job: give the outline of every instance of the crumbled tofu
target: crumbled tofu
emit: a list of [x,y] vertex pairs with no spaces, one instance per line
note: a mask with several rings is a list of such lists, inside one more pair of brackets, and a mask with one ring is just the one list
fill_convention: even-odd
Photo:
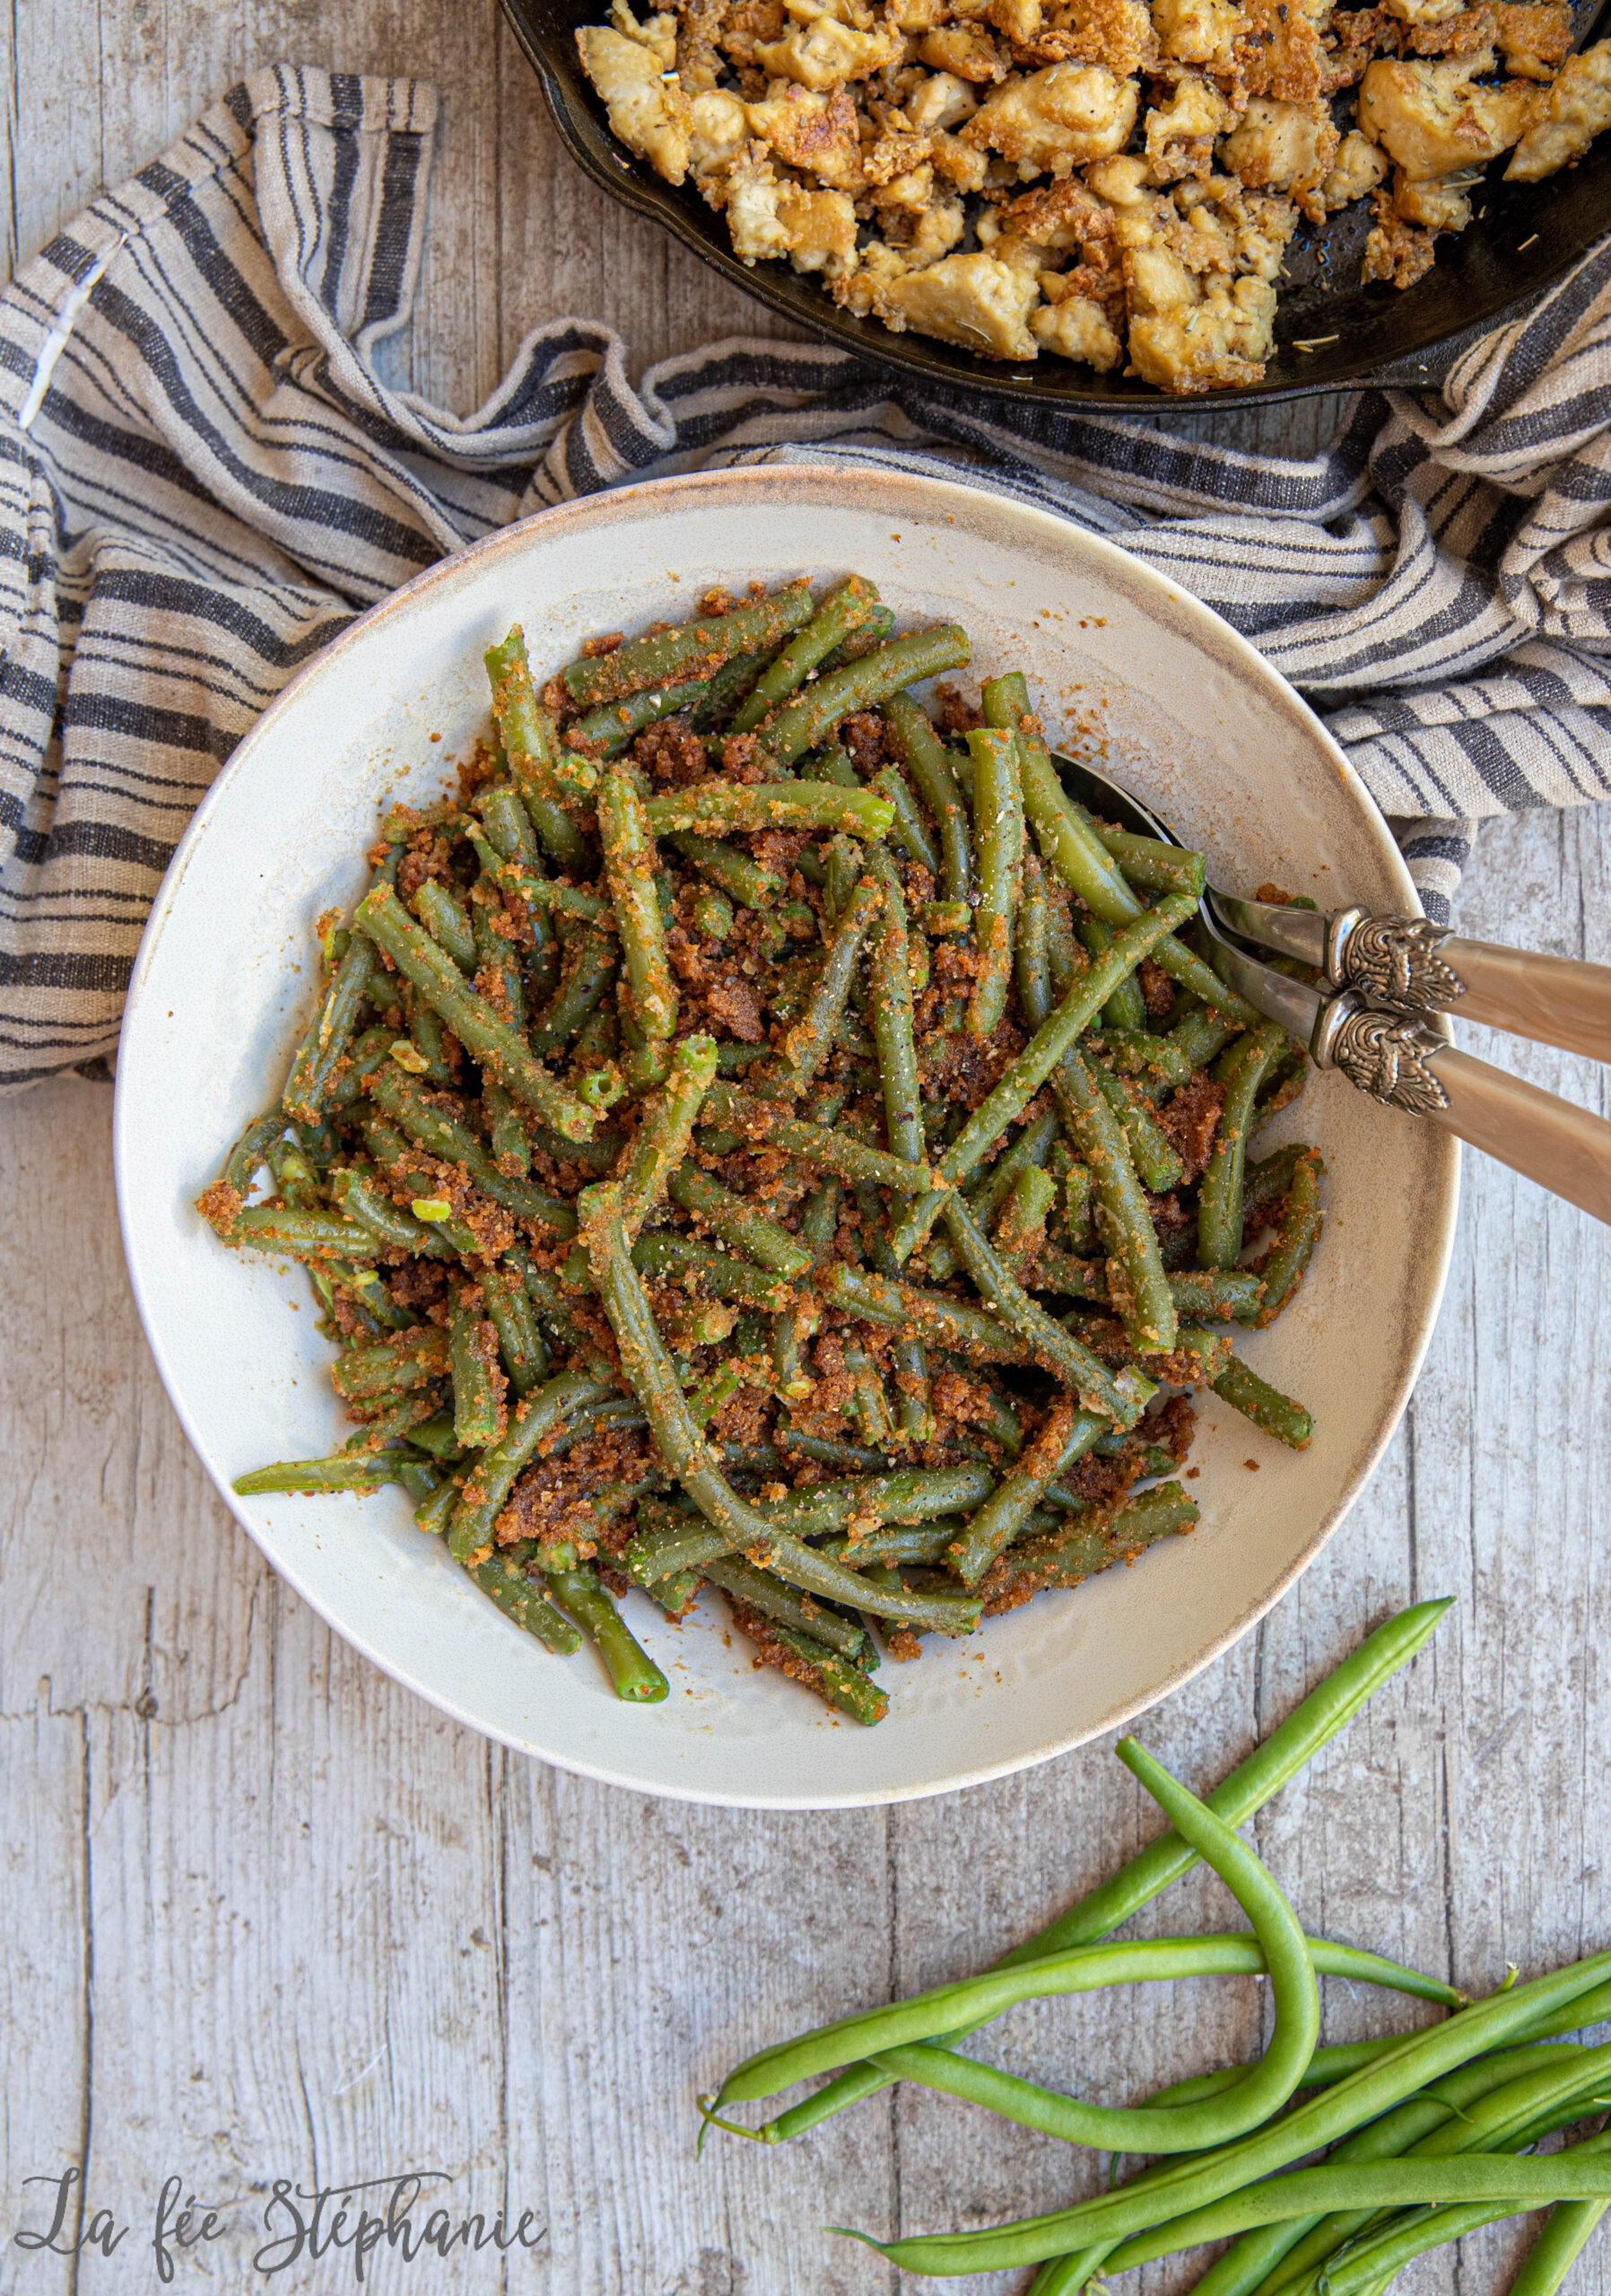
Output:
[[1235,74],[1235,46],[1243,28],[1243,11],[1235,0],[1154,0],[1153,13],[1163,57],[1204,69],[1227,78]]
[[1323,198],[1310,196],[1330,176],[1338,157],[1340,139],[1326,104],[1295,105],[1267,98],[1252,98],[1242,118],[1225,140],[1221,156],[1226,170],[1250,187],[1267,187],[1292,193],[1311,213],[1323,206]]
[[1123,344],[1101,304],[1086,299],[1070,297],[1052,306],[1044,305],[1030,313],[1029,328],[1039,346],[1057,355],[1088,364],[1100,372],[1110,371],[1123,358]]
[[1026,45],[1036,39],[1041,31],[1043,17],[1042,0],[988,0],[986,13],[987,20],[1001,36],[1014,45]]
[[1359,125],[1412,180],[1441,176],[1484,165],[1515,143],[1526,128],[1538,95],[1530,83],[1512,83],[1495,87],[1476,84],[1479,74],[1493,67],[1492,50],[1472,57],[1442,62],[1375,61],[1366,69],[1359,91]]
[[975,113],[979,100],[967,81],[946,72],[936,72],[922,80],[908,99],[902,109],[914,131],[922,135],[956,127]]
[[1398,215],[1389,193],[1380,189],[1373,196],[1376,221],[1367,238],[1362,268],[1362,283],[1389,283],[1402,291],[1416,283],[1434,262],[1434,233]]
[[1563,4],[1498,4],[1492,12],[1496,21],[1496,43],[1510,74],[1539,82],[1549,83],[1567,57],[1572,48],[1572,19],[1570,7]]
[[767,145],[776,160],[841,190],[858,191],[865,182],[855,106],[846,89],[837,89],[831,96],[790,84],[779,97],[744,107],[750,133]]
[[1393,199],[1394,212],[1403,220],[1435,233],[1461,231],[1471,220],[1472,204],[1468,195],[1470,178],[1408,179],[1400,172],[1396,175]]
[[1148,161],[1138,155],[1121,155],[1093,164],[1085,170],[1084,180],[1089,188],[1103,202],[1113,207],[1150,206],[1156,188]]
[[857,222],[853,203],[846,193],[826,189],[811,192],[791,185],[782,187],[777,204],[778,219],[788,238],[788,251],[793,268],[802,272],[821,272],[830,279],[845,277],[858,266]]
[[989,34],[978,25],[957,24],[929,33],[918,45],[919,60],[948,77],[978,86],[1003,82],[1010,68]]
[[1040,296],[1036,279],[983,253],[953,256],[927,269],[899,278],[879,296],[879,310],[894,332],[910,328],[993,358],[1034,360],[1037,345],[1025,323]]
[[959,136],[940,130],[932,137],[933,159],[936,171],[957,193],[976,194],[983,191],[988,177],[989,161],[987,152],[962,143]]
[[648,159],[661,177],[675,186],[684,182],[690,157],[689,106],[674,79],[667,78],[652,46],[603,26],[580,27],[575,35],[583,66],[605,106],[612,132],[636,154]]
[[751,144],[730,166],[727,178],[726,214],[735,252],[745,265],[785,256],[789,252],[789,234],[779,213],[781,187],[762,145]]
[[745,107],[737,98],[718,88],[694,96],[691,105],[689,164],[697,181],[718,178],[743,149],[750,136]]
[[1328,93],[1334,84],[1335,62],[1323,40],[1333,0],[1244,0],[1245,26],[1236,53],[1250,94],[1268,95],[1285,101],[1310,102]]
[[1104,67],[1057,65],[1006,85],[989,96],[960,133],[964,143],[992,151],[1015,164],[1023,181],[1040,173],[1066,176],[1075,166],[1121,152],[1135,124],[1139,94],[1135,82],[1119,80]]
[[1356,128],[1342,139],[1333,167],[1319,188],[1321,203],[1328,212],[1336,212],[1369,195],[1385,178],[1390,164],[1385,154]]
[[861,248],[859,264],[852,274],[832,284],[834,300],[858,317],[878,316],[884,293],[913,267],[906,253],[875,239]]
[[1381,0],[1385,13],[1410,25],[1435,24],[1459,13],[1465,5],[1465,0]]
[[1232,387],[1258,379],[1270,352],[1276,297],[1272,284],[1247,276],[1233,283],[1217,279],[1191,304],[1172,303],[1157,311],[1137,310],[1133,299],[1128,344],[1134,370],[1144,379],[1174,394],[1193,394],[1216,387]]
[[1145,0],[1058,0],[1041,44],[1043,51],[1055,44],[1058,55],[1047,54],[1045,60],[1073,60],[1102,64],[1121,79],[1158,62],[1159,45],[1153,15]]
[[634,16],[627,0],[611,0],[610,15],[614,29],[623,36],[646,47],[655,57],[659,70],[669,73],[676,68],[677,19],[673,13],[656,13],[641,23]]
[[824,15],[807,24],[797,23],[778,41],[755,44],[758,65],[771,74],[788,79],[823,93],[852,81],[866,77],[900,61],[904,52],[904,36],[892,29],[866,33]]
[[1536,123],[1527,128],[1506,171],[1506,180],[1537,181],[1581,158],[1591,142],[1611,121],[1611,41],[1601,41],[1568,59],[1538,112]]
[[1236,115],[1230,102],[1205,75],[1189,72],[1180,75],[1166,106],[1155,106],[1147,112],[1144,127],[1146,156],[1155,179],[1163,183],[1190,175],[1203,177],[1211,172],[1215,138],[1231,128]]
[[909,249],[913,267],[939,262],[959,245],[966,231],[966,213],[960,197],[943,195],[936,198],[932,196],[915,224]]

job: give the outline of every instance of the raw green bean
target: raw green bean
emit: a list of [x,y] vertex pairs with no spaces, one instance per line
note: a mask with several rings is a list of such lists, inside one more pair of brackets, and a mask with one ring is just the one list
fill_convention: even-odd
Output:
[[823,952],[817,975],[804,1013],[784,1038],[775,1089],[798,1094],[806,1090],[833,1048],[855,976],[863,943],[884,900],[880,885],[874,877],[862,877],[855,883]]
[[874,776],[869,785],[875,794],[886,799],[893,810],[891,834],[911,859],[924,868],[932,879],[939,879],[942,859],[928,832],[917,801],[902,772],[891,764]]
[[478,1316],[463,1293],[449,1317],[448,1344],[453,1388],[455,1434],[463,1448],[484,1449],[498,1440],[501,1416],[501,1394],[502,1380],[498,1361],[495,1331],[489,1320]]
[[1179,1320],[1163,1270],[1157,1235],[1131,1157],[1125,1130],[1104,1100],[1078,1049],[1071,1049],[1053,1076],[1053,1089],[1084,1164],[1091,1172],[1097,1231],[1106,1254],[1110,1293],[1132,1346],[1167,1352],[1175,1345]]
[[430,1100],[418,1083],[398,1072],[380,1072],[371,1080],[370,1097],[378,1107],[431,1155],[449,1165],[461,1166],[472,1186],[520,1218],[534,1222],[563,1237],[575,1232],[575,1215],[569,1205],[529,1182],[511,1178],[502,1173],[465,1124]]
[[[1190,908],[1182,897],[1171,897],[1158,909],[1146,911],[1118,935],[1107,956],[1090,966],[967,1122],[941,1160],[939,1174],[953,1184],[965,1178],[1009,1123],[1018,1117],[1088,1027],[1116,980],[1126,976]],[[893,1240],[897,1256],[903,1262],[931,1229],[943,1198],[924,1198],[906,1213]]]
[[810,1271],[813,1255],[781,1226],[761,1214],[751,1200],[734,1195],[691,1161],[684,1161],[670,1176],[666,1188],[674,1203],[692,1214],[722,1240],[756,1264],[788,1278],[801,1275]]
[[495,1520],[506,1502],[518,1476],[544,1438],[582,1406],[605,1401],[619,1392],[606,1383],[568,1372],[550,1380],[520,1401],[502,1437],[481,1452],[461,1490],[448,1532],[448,1545],[457,1561],[465,1561],[492,1544]]
[[1313,1437],[1311,1415],[1300,1405],[1267,1383],[1242,1361],[1234,1358],[1229,1367],[1212,1381],[1214,1394],[1268,1433],[1293,1449],[1304,1450]]
[[869,839],[886,835],[893,818],[889,802],[863,789],[847,791],[829,783],[772,782],[747,785],[712,780],[695,784],[649,799],[645,810],[654,832],[691,831],[707,838],[777,829],[840,831]]
[[345,1491],[370,1492],[396,1479],[406,1455],[398,1449],[367,1453],[344,1451],[331,1457],[275,1464],[235,1478],[231,1489],[240,1496],[287,1493],[311,1494]]
[[549,1378],[548,1352],[537,1326],[528,1292],[518,1272],[505,1265],[489,1269],[481,1281],[488,1316],[496,1334],[502,1364],[518,1397],[525,1397]]
[[628,1702],[660,1702],[670,1692],[666,1676],[636,1640],[590,1565],[585,1563],[547,1573],[552,1596],[593,1640],[607,1667],[618,1698]]
[[669,833],[665,840],[716,888],[742,906],[762,911],[782,898],[785,883],[781,877],[736,848],[684,831]]
[[598,817],[607,879],[621,938],[624,968],[637,1024],[649,1039],[668,1039],[675,1032],[678,1001],[669,968],[661,909],[654,880],[657,860],[654,838],[645,816],[645,804],[630,776],[614,771],[604,778],[598,794]]
[[476,953],[469,915],[462,903],[437,879],[427,877],[422,882],[414,897],[414,909],[422,925],[462,971],[473,974],[476,969]]
[[492,718],[515,784],[538,838],[555,860],[568,868],[583,865],[588,857],[587,842],[562,804],[553,771],[558,757],[558,742],[552,721],[537,703],[529,669],[523,631],[517,623],[500,644],[489,649],[483,658],[491,685]]
[[1080,1410],[1070,1396],[1055,1400],[1046,1420],[1013,1469],[975,1514],[952,1552],[952,1564],[965,1587],[976,1588],[997,1555],[1017,1537],[1049,1484],[1085,1452],[1111,1422],[1099,1414]]
[[581,1635],[527,1576],[520,1561],[533,1552],[528,1542],[516,1548],[496,1552],[469,1570],[469,1575],[507,1616],[556,1654],[570,1655],[580,1648]]
[[613,649],[573,661],[559,674],[572,701],[586,709],[684,676],[709,678],[738,655],[766,651],[809,622],[813,613],[809,586],[801,580],[766,596],[675,628],[657,630]]
[[921,1118],[920,1079],[913,1031],[912,993],[906,907],[901,886],[891,869],[883,884],[882,915],[874,942],[869,970],[868,990],[871,1025],[877,1053],[884,1109],[886,1137],[891,1152],[913,1165],[926,1161],[926,1146]]
[[615,702],[599,706],[575,721],[569,729],[570,739],[579,748],[605,759],[616,755],[648,726],[706,702],[710,698],[708,682],[698,680],[653,687]]
[[824,600],[803,628],[799,628],[761,677],[747,700],[735,715],[730,730],[735,733],[748,733],[761,725],[770,713],[789,699],[849,635],[864,625],[878,598],[875,587],[854,575]]
[[519,1034],[465,982],[453,963],[409,918],[388,886],[372,891],[360,906],[354,922],[377,943],[448,1023],[470,1054],[491,1068],[496,1078],[569,1139],[590,1138],[596,1121],[593,1113],[544,1070]]
[[[967,812],[956,783],[950,756],[926,714],[908,693],[893,695],[884,707],[885,723],[893,738],[899,757],[911,775],[939,830],[942,858],[941,883],[948,902],[960,904],[968,902],[972,878],[972,849]],[[971,916],[961,923],[943,929],[965,930],[971,922]]]
[[1553,2296],[1605,2213],[1607,2203],[1595,2201],[1563,2201],[1556,2204],[1511,2283],[1506,2296]]
[[1035,1360],[1041,1361],[1075,1392],[1084,1407],[1125,1428],[1134,1423],[1152,1390],[1145,1380],[1126,1388],[1084,1344],[1051,1318],[1022,1287],[996,1254],[959,1194],[946,1198],[943,1214],[950,1238],[973,1282],[996,1315],[1026,1344]]
[[845,718],[884,703],[910,685],[945,670],[965,665],[970,657],[969,639],[961,624],[951,624],[911,633],[820,677],[802,697],[782,709],[763,737],[766,752],[784,765],[823,744]]
[[354,934],[333,974],[315,1021],[292,1061],[281,1104],[284,1115],[309,1123],[315,1123],[338,1062],[344,1057],[374,977],[377,961],[373,944],[361,934]]
[[991,1036],[1004,1016],[1013,970],[1013,930],[1022,878],[1024,819],[1017,771],[1015,735],[987,727],[969,733],[968,741],[974,769],[974,834],[980,886],[973,917],[977,962],[968,1014],[969,1031],[977,1041]]
[[1244,1221],[1243,1180],[1246,1140],[1257,1090],[1269,1066],[1288,1043],[1286,1033],[1279,1023],[1263,1020],[1235,1042],[1215,1065],[1215,1077],[1226,1090],[1210,1158],[1200,1187],[1198,1217],[1198,1257],[1206,1265],[1233,1267],[1241,1249]]
[[1254,1320],[1260,1328],[1273,1322],[1293,1295],[1302,1282],[1319,1235],[1322,1217],[1319,1202],[1319,1179],[1325,1168],[1317,1150],[1303,1150],[1293,1161],[1285,1213],[1277,1240],[1261,1265],[1262,1297]]
[[866,1631],[855,1622],[818,1605],[749,1564],[731,1557],[712,1559],[702,1567],[706,1578],[770,1619],[806,1635],[843,1657],[855,1657],[867,1643]]

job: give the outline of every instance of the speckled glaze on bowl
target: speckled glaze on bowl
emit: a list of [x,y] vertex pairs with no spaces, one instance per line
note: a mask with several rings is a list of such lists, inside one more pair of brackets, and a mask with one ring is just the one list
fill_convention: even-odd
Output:
[[314,996],[313,919],[356,895],[379,802],[433,796],[486,719],[482,648],[518,618],[538,667],[558,665],[591,632],[679,616],[711,582],[860,570],[907,621],[962,619],[980,674],[1022,664],[1054,737],[1104,742],[1109,762],[1207,850],[1218,883],[1413,908],[1404,865],[1356,777],[1302,700],[1218,618],[1119,551],[1035,509],[923,476],[764,466],[657,482],[558,508],[443,562],[360,620],[293,682],[243,743],[196,817],[165,879],[135,970],[119,1057],[115,1129],[120,1214],[135,1294],[159,1368],[190,1439],[233,1512],[278,1571],[358,1650],[448,1713],[518,1750],[638,1790],[729,1805],[808,1808],[881,1803],[955,1788],[1050,1758],[1145,1708],[1220,1653],[1280,1597],[1344,1518],[1398,1421],[1430,1335],[1448,1265],[1459,1181],[1456,1144],[1326,1076],[1271,1131],[1317,1139],[1329,1166],[1328,1228],[1301,1300],[1274,1329],[1247,1340],[1249,1359],[1312,1405],[1318,1435],[1307,1453],[1286,1453],[1209,1397],[1194,1454],[1201,1528],[1075,1590],[1049,1596],[887,1673],[893,1710],[875,1731],[862,1731],[751,1658],[715,1614],[675,1628],[637,1596],[631,1622],[673,1685],[658,1708],[619,1704],[590,1652],[558,1661],[507,1622],[414,1524],[399,1490],[368,1497],[236,1499],[229,1478],[267,1460],[327,1452],[345,1434],[301,1273],[223,1250],[191,1207],[229,1143],[278,1083]]

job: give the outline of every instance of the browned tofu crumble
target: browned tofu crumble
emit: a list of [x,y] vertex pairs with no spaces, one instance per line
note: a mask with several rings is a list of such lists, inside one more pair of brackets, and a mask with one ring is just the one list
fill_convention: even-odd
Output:
[[1432,265],[1436,238],[1467,228],[1484,168],[1508,151],[1507,180],[1536,181],[1575,161],[1611,119],[1611,41],[1572,56],[1567,0],[1462,7],[1458,0],[1387,0],[1384,6],[1345,11],[1327,0],[689,0],[640,21],[627,0],[611,0],[609,22],[578,30],[580,57],[618,138],[674,187],[690,181],[724,218],[744,264],[785,259],[851,311],[1004,361],[1032,362],[1042,352],[1181,395],[1259,382],[1269,357],[1284,255],[1297,225],[1371,200],[1363,279],[1410,286]]

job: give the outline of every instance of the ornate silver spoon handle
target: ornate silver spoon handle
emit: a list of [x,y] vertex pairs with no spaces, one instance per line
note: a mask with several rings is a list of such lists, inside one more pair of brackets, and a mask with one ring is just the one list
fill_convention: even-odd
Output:
[[1215,895],[1216,909],[1232,931],[1320,967],[1331,982],[1389,1010],[1407,1013],[1445,1012],[1605,1062],[1611,1062],[1611,968],[1458,937],[1420,918],[1370,915],[1357,908],[1325,915]]
[[1603,1222],[1611,1223],[1611,1123],[1455,1048],[1419,1019],[1364,1007],[1351,995],[1328,1000],[1311,1045],[1318,1065],[1335,1065],[1355,1085],[1387,1105],[1424,1117]]

